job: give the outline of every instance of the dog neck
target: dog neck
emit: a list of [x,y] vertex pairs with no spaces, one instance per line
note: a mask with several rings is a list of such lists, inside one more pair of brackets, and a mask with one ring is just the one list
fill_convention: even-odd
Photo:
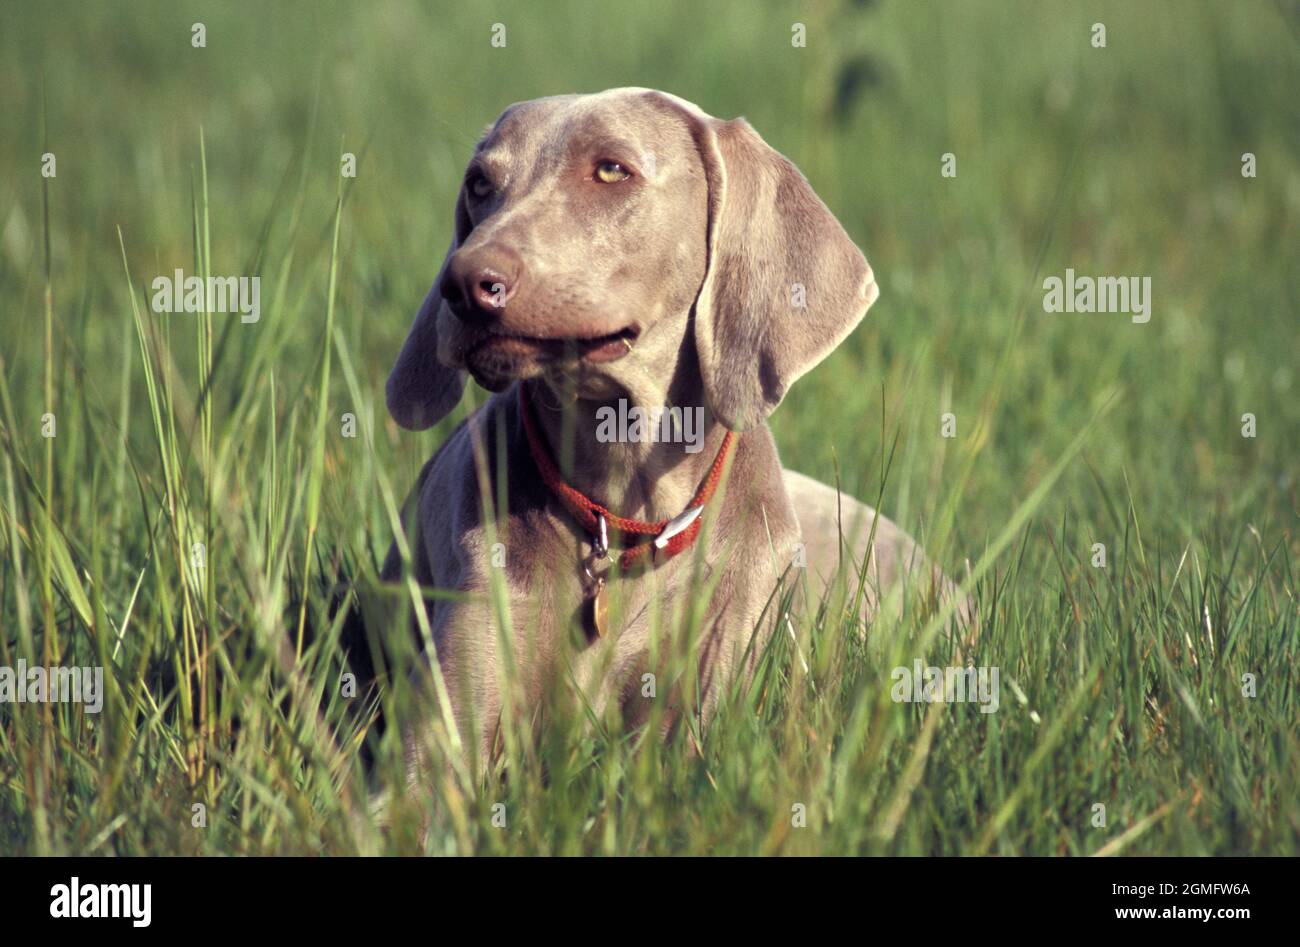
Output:
[[[535,422],[566,483],[623,517],[651,521],[673,518],[687,508],[715,459],[727,433],[696,392],[682,391],[680,399],[665,399],[663,388],[640,390],[634,384],[609,397],[567,397],[546,381],[528,381]],[[664,418],[665,407],[676,407],[679,411]]]

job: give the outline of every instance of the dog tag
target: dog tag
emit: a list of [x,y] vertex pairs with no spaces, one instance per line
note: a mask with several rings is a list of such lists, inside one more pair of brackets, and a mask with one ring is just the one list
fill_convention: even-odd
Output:
[[598,638],[604,638],[608,632],[608,598],[605,579],[597,580],[595,592],[588,597],[585,608],[587,629],[589,634],[593,634]]

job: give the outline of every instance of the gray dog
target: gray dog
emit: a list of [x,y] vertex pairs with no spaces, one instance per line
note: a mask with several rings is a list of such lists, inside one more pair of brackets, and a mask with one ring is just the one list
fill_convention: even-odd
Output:
[[[707,718],[723,684],[752,670],[758,648],[781,619],[767,606],[789,566],[805,566],[814,588],[844,564],[854,570],[869,555],[863,619],[871,619],[882,591],[916,568],[939,596],[953,588],[896,525],[824,484],[783,468],[765,421],[793,382],[831,352],[861,320],[879,292],[866,259],[800,173],[743,120],[721,121],[671,94],[631,88],[523,102],[508,107],[477,144],[456,203],[453,242],[387,381],[387,409],[401,426],[420,431],[444,417],[460,401],[467,372],[495,395],[445,441],[426,465],[405,509],[410,568],[420,584],[467,594],[429,605],[428,617],[451,710],[461,734],[474,734],[481,757],[490,752],[501,710],[498,671],[506,648],[520,682],[536,696],[564,669],[599,708],[616,699],[630,723],[645,717],[640,676],[652,667],[651,627],[708,596],[698,639],[698,703]],[[630,408],[667,410],[611,440],[607,420]],[[494,574],[506,583],[509,636],[490,594]],[[383,578],[401,578],[405,565],[395,542]]]

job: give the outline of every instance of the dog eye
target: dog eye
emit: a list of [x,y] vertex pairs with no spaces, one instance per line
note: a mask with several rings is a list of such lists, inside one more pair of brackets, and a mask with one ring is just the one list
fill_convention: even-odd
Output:
[[600,182],[610,184],[625,180],[631,177],[631,173],[616,161],[600,161],[595,168],[595,176]]
[[492,183],[487,177],[480,173],[476,173],[468,183],[468,187],[472,195],[476,198],[480,199],[485,198],[495,191]]

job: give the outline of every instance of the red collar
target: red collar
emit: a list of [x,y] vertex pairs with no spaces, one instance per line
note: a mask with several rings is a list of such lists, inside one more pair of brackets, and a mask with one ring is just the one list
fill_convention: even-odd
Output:
[[[536,428],[526,384],[521,381],[518,385],[520,410],[532,457],[544,482],[566,508],[595,539],[598,546],[602,540],[601,519],[623,533],[657,538],[625,549],[619,557],[620,567],[625,570],[644,554],[662,550],[667,557],[691,547],[701,528],[701,511],[713,495],[720,481],[725,461],[734,440],[734,432],[728,431],[708,474],[685,511],[676,518],[650,522],[620,517],[564,481]],[[668,527],[687,521],[674,531]]]

